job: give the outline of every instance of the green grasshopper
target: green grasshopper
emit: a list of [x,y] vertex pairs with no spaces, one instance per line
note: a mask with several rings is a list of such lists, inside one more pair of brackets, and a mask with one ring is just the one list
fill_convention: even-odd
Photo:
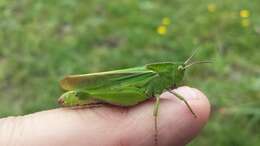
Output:
[[198,117],[196,115],[184,97],[172,90],[180,85],[184,75],[186,69],[195,64],[204,63],[208,63],[208,61],[200,61],[189,63],[192,57],[195,53],[195,52],[184,62],[163,62],[148,64],[143,66],[119,70],[87,74],[75,75],[70,75],[61,80],[60,84],[63,89],[67,90],[58,100],[59,103],[64,106],[70,106],[95,105],[104,103],[118,106],[127,107],[137,105],[137,104],[152,98],[156,99],[154,106],[153,116],[155,117],[155,142],[157,146],[157,130],[157,118],[160,100],[159,96],[163,91],[168,91],[184,102],[194,117]]

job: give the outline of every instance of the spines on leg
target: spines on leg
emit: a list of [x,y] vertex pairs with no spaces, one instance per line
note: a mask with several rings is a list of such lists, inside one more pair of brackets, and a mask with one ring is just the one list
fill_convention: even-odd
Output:
[[154,129],[155,131],[154,136],[154,140],[155,146],[158,146],[158,114],[160,101],[160,97],[158,96],[156,96],[156,102],[155,102],[153,114],[154,118]]

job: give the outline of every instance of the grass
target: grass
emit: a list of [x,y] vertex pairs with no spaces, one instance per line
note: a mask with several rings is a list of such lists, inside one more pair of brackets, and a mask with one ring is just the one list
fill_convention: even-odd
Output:
[[[62,92],[58,84],[59,79],[68,74],[93,72],[130,67],[158,61],[183,61],[189,56],[194,48],[201,48],[195,60],[214,60],[213,64],[194,67],[188,72],[184,83],[203,90],[209,98],[212,105],[212,114],[209,122],[199,137],[188,145],[195,146],[209,145],[226,146],[233,145],[240,146],[249,145],[256,146],[260,144],[259,134],[260,130],[260,91],[260,63],[259,50],[260,43],[259,39],[260,31],[260,1],[226,0],[215,1],[209,0],[199,0],[195,1],[189,0],[162,1],[136,0],[116,0],[112,1],[98,0],[73,0],[18,0],[0,0],[0,113],[0,117],[25,114],[57,107],[57,98]],[[161,24],[164,18],[170,19],[170,23],[167,27],[166,33],[158,34],[156,30]],[[249,12],[248,18],[242,18],[239,13],[242,9]]]

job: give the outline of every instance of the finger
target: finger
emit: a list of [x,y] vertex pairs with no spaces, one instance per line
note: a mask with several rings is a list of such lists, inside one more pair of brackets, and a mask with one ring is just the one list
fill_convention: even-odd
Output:
[[[36,113],[21,117],[11,118],[7,118],[0,120],[0,145],[19,143],[20,146],[25,145],[50,146],[69,146],[76,145],[81,146],[86,145],[97,146],[101,145],[108,146],[122,145],[133,146],[151,146],[154,142],[154,126],[152,113],[153,109],[153,101],[149,101],[142,104],[129,108],[121,108],[106,106],[100,108],[82,109],[77,109],[63,108]],[[207,99],[203,93],[195,89],[187,87],[181,87],[175,91],[185,97],[199,118],[195,119],[189,111],[183,102],[177,99],[172,95],[168,93],[162,94],[159,115],[159,145],[183,145],[193,138],[201,129],[207,120],[209,113],[209,104]]]

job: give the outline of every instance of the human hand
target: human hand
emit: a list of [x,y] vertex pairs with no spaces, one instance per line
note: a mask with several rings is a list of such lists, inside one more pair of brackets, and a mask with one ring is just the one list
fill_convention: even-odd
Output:
[[[118,146],[152,146],[154,143],[154,126],[153,107],[154,101],[151,100],[130,108],[125,108],[106,106],[95,108],[74,109],[68,108],[60,108],[52,110],[44,111],[28,115],[16,117],[11,117],[0,119],[0,145],[3,146]],[[181,146],[186,144],[194,138],[200,131],[203,126],[207,122],[210,110],[210,105],[205,95],[196,89],[188,87],[181,87],[175,90],[176,92],[184,96],[198,117],[196,118],[192,115],[184,103],[171,94],[166,92],[161,95],[160,105],[158,119],[158,138],[160,146]]]

